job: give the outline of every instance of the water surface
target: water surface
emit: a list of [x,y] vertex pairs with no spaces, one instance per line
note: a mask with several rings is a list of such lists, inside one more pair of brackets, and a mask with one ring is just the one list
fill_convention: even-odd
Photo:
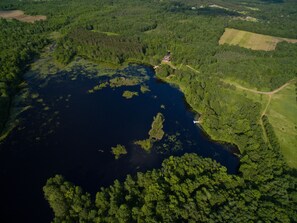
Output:
[[[236,173],[238,166],[238,159],[231,153],[227,147],[211,141],[207,138],[200,128],[193,124],[195,114],[191,111],[185,102],[183,94],[175,88],[154,78],[154,71],[150,67],[142,66],[130,66],[123,71],[129,75],[141,75],[150,77],[144,82],[152,90],[144,94],[140,93],[140,86],[108,88],[89,94],[88,91],[96,85],[110,77],[95,77],[92,72],[89,72],[78,66],[69,71],[63,71],[53,76],[43,79],[31,75],[28,79],[32,99],[28,103],[32,104],[32,108],[21,115],[21,123],[0,147],[1,205],[0,222],[28,222],[32,223],[49,222],[53,219],[52,213],[47,203],[44,199],[42,189],[48,178],[60,173],[68,180],[83,187],[83,189],[93,194],[102,186],[109,186],[115,179],[124,180],[127,174],[134,174],[139,171],[144,171],[160,167],[163,160],[170,155],[181,155],[185,153],[193,152],[205,157],[213,158],[228,168],[228,173]],[[170,142],[167,137],[156,145],[150,153],[144,151],[132,142],[148,138],[148,134],[153,118],[159,111],[165,116],[164,130],[167,135],[174,136],[176,142]],[[128,154],[115,161],[110,148],[119,144],[126,145]],[[129,100],[122,97],[123,90],[137,91],[140,95]]]

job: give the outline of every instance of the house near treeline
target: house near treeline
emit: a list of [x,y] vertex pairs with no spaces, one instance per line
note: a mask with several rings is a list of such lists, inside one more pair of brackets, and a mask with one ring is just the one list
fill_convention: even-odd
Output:
[[166,55],[164,57],[162,61],[163,62],[167,63],[170,62],[171,56],[171,54],[169,50]]

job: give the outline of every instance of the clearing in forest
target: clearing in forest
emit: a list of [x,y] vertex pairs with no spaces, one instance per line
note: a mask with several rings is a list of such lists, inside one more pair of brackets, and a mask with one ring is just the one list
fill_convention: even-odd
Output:
[[42,20],[46,20],[47,18],[46,16],[40,15],[33,16],[29,15],[25,15],[25,13],[23,11],[19,10],[11,10],[9,11],[0,11],[0,18],[9,19],[15,19],[23,22],[34,23],[36,21]]
[[226,28],[224,33],[221,37],[219,41],[220,45],[224,44],[235,45],[246,48],[254,50],[259,50],[270,51],[275,50],[277,43],[285,41],[291,43],[297,43],[297,39],[292,39],[276,37],[249,32],[235,29]]
[[297,98],[295,86],[293,83],[284,88],[284,89],[274,94],[272,98],[266,114],[268,117],[270,122],[274,129],[276,135],[280,144],[281,149],[283,154],[289,165],[289,166],[297,168],[297,105],[296,96]]
[[[280,145],[281,151],[285,159],[290,167],[297,168],[297,93],[295,83],[296,85],[296,79],[293,79],[285,84],[278,88],[273,91],[267,92],[260,91],[242,86],[229,80],[224,80],[224,82],[235,85],[238,93],[242,94],[256,102],[261,103],[262,107],[262,113],[260,119],[261,124],[264,129],[263,123],[261,122],[262,116],[266,115],[268,117],[269,121],[273,128],[277,138]],[[265,138],[265,131],[264,136]]]

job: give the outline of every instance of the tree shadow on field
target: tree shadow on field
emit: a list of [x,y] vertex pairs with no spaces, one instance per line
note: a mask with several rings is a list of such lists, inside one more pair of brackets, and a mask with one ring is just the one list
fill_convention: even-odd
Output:
[[240,16],[240,13],[233,11],[229,11],[224,9],[216,8],[211,8],[207,7],[209,8],[201,8],[197,10],[197,13],[200,15],[218,16]]

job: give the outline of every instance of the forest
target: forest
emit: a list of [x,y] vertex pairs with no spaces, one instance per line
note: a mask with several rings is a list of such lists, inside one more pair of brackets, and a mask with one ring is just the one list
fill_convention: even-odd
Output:
[[296,200],[296,177],[290,173],[275,172],[274,178],[261,183],[251,183],[251,179],[247,179],[237,176],[226,174],[226,168],[209,159],[203,159],[193,154],[187,154],[182,157],[171,157],[163,162],[161,169],[138,174],[134,177],[128,175],[123,184],[116,180],[109,188],[102,188],[98,191],[94,202],[90,195],[80,188],[66,181],[63,177],[58,175],[48,180],[43,190],[46,198],[49,202],[55,214],[54,222],[252,222],[256,221],[271,222],[293,222],[297,220],[295,212]]
[[[38,2],[29,0],[23,1],[14,1],[2,0],[0,4],[1,10],[20,9],[31,15],[46,15],[48,19],[29,24],[14,20],[0,19],[0,132],[4,133],[14,97],[20,90],[24,72],[30,67],[30,63],[38,57],[44,47],[50,44],[56,45],[53,53],[57,64],[67,65],[77,56],[99,63],[109,64],[115,66],[124,66],[132,62],[154,65],[160,65],[156,72],[157,77],[179,88],[184,94],[187,101],[195,111],[201,115],[202,126],[205,132],[214,140],[231,143],[239,147],[240,167],[237,175],[229,175],[224,167],[212,160],[199,157],[194,154],[187,154],[181,157],[171,157],[164,161],[161,168],[132,176],[128,176],[124,182],[115,181],[113,185],[99,190],[95,197],[69,182],[59,175],[49,179],[43,189],[45,197],[55,214],[53,222],[255,222],[297,222],[297,171],[288,166],[280,151],[280,145],[267,116],[261,116],[262,105],[237,92],[235,87],[224,80],[236,81],[259,90],[274,90],[297,76],[297,44],[279,43],[275,51],[254,51],[236,46],[223,45],[219,46],[218,42],[226,27],[285,38],[297,38],[297,2],[293,0],[274,1],[270,0],[249,0],[244,4],[234,0],[204,0],[162,1],[148,0],[110,1],[106,0],[66,1],[55,0]],[[160,64],[169,49],[171,53],[171,62],[167,64]],[[245,15],[256,18],[258,22],[247,21]],[[58,38],[53,33],[59,33]]]

